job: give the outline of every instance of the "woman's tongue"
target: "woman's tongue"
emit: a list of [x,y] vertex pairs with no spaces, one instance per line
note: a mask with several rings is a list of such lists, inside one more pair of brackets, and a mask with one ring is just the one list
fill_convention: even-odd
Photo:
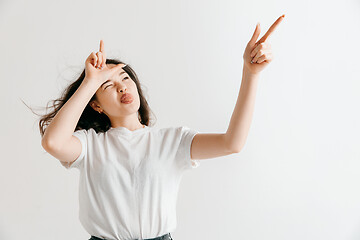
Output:
[[122,96],[121,101],[123,103],[129,103],[133,101],[133,99],[131,95],[129,94],[124,94],[126,95]]

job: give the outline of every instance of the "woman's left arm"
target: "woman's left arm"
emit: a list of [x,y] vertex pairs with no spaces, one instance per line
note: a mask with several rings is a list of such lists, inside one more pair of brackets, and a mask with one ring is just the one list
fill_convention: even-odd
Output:
[[246,141],[250,127],[255,104],[256,94],[259,77],[260,72],[273,60],[273,56],[270,45],[267,40],[271,34],[283,19],[286,15],[282,15],[275,21],[263,37],[258,41],[256,41],[260,33],[260,27],[258,23],[251,39],[247,45],[243,57],[244,61],[242,81],[238,97],[233,114],[232,115],[228,129],[225,135],[226,140],[231,149],[234,149],[235,152],[240,152]]
[[275,21],[263,37],[258,41],[256,41],[260,33],[260,27],[258,23],[251,39],[248,43],[244,52],[243,58],[244,60],[242,80],[240,89],[236,104],[229,125],[227,132],[223,134],[217,134],[199,133],[195,135],[191,147],[191,159],[204,159],[222,156],[240,152],[245,144],[251,124],[255,101],[257,86],[259,80],[260,72],[272,61],[273,57],[270,45],[266,40],[283,19],[285,15],[282,15]]

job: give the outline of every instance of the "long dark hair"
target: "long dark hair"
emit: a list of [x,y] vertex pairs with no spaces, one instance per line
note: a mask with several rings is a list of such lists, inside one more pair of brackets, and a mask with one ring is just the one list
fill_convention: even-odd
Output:
[[[78,79],[65,88],[60,98],[53,100],[51,100],[52,102],[51,112],[44,115],[40,115],[39,125],[41,137],[43,136],[47,126],[48,126],[57,113],[61,108],[71,97],[80,86],[85,77],[85,69],[84,69]],[[104,113],[100,114],[96,111],[88,104],[87,104],[76,126],[75,131],[82,129],[87,129],[93,128],[97,132],[105,132],[111,127],[111,123],[109,118]],[[130,77],[136,84],[140,100],[140,106],[138,112],[138,116],[140,123],[149,126],[151,117],[150,113],[155,116],[152,112],[144,95],[142,89],[142,87],[136,74],[128,63],[123,69]],[[107,59],[105,64],[124,64],[122,61],[115,59]],[[90,100],[89,103],[93,100],[96,100],[96,94],[94,94]]]

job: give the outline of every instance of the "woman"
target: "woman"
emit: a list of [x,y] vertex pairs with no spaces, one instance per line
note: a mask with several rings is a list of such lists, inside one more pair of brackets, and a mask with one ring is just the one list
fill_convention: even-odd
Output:
[[53,112],[43,117],[39,122],[42,138],[42,145],[46,151],[59,160],[67,169],[76,168],[80,170],[79,193],[79,218],[83,226],[93,239],[152,239],[161,240],[172,239],[170,232],[176,229],[176,202],[179,184],[184,171],[199,166],[199,160],[223,156],[239,152],[244,145],[250,125],[254,104],[256,87],[260,71],[272,60],[271,50],[266,40],[285,16],[281,15],[260,40],[256,42],[260,32],[259,23],[256,27],[255,31],[244,52],[243,78],[237,103],[227,132],[222,134],[203,134],[186,126],[157,129],[149,127],[150,109],[144,96],[137,76],[131,67],[115,59],[107,59],[103,40],[100,41],[100,51],[96,53],[92,52],[85,61],[85,69],[77,80],[68,87]]

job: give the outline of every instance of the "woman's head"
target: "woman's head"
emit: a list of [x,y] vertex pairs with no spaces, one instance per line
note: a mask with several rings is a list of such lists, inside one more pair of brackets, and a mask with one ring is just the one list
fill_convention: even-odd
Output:
[[[90,101],[89,105],[96,111],[100,114],[105,114],[110,120],[111,126],[122,125],[126,123],[132,122],[138,122],[140,125],[140,120],[138,117],[138,110],[140,106],[140,100],[139,91],[136,83],[129,75],[126,71],[122,69],[121,71],[117,72],[114,76],[103,83],[98,89],[95,94],[94,98]],[[114,64],[107,64],[107,67],[110,69],[118,65]],[[120,101],[126,93],[126,102]]]
[[[105,132],[111,127],[115,125],[122,125],[126,121],[137,121],[145,125],[149,126],[150,122],[150,114],[151,110],[143,93],[141,85],[135,72],[129,65],[125,65],[119,75],[109,79],[100,86],[85,108],[76,126],[75,130],[92,128],[97,132]],[[44,134],[46,127],[65,103],[66,103],[80,86],[85,77],[85,68],[79,77],[79,78],[68,86],[63,93],[61,98],[53,100],[53,109],[50,113],[43,116],[39,121],[39,125],[41,136]],[[117,59],[107,59],[106,64],[110,69],[118,64],[125,64]],[[124,93],[129,93],[134,100],[130,103],[122,103],[120,99]]]

